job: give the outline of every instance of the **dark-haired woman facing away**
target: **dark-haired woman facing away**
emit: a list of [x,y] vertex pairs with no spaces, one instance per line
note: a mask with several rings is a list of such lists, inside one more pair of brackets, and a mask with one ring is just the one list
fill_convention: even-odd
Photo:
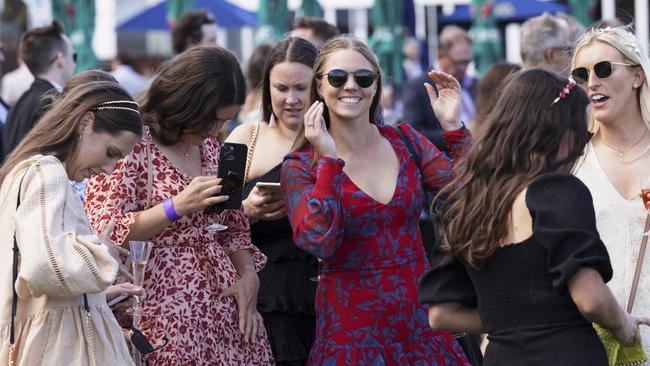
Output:
[[506,86],[466,161],[458,167],[459,175],[444,191],[448,196],[441,208],[442,250],[434,255],[434,267],[421,281],[419,297],[422,302],[429,303],[429,323],[435,329],[488,333],[490,341],[485,354],[485,366],[543,365],[548,366],[607,365],[606,353],[591,324],[595,322],[611,330],[619,341],[627,345],[639,338],[637,326],[649,320],[630,316],[618,305],[605,283],[611,279],[612,271],[607,251],[597,232],[591,195],[585,185],[569,173],[588,140],[586,108],[589,102],[585,92],[574,83],[543,70],[529,70],[515,75]]
[[[3,260],[0,270],[0,365],[15,365],[133,365],[121,330],[106,303],[105,289],[114,282],[118,269],[118,263],[95,234],[87,220],[80,200],[69,184],[69,180],[80,181],[99,173],[110,174],[119,159],[128,154],[141,136],[143,127],[137,105],[125,90],[111,82],[90,82],[72,90],[54,104],[9,156],[0,170],[0,227],[0,256]],[[18,272],[14,283],[12,269],[12,251],[14,234],[19,255],[16,262]],[[11,316],[13,295],[17,302],[15,318]],[[14,347],[8,346],[13,336]]]
[[[263,266],[265,258],[251,242],[248,222],[242,210],[226,210],[221,215],[203,210],[209,206],[225,200],[227,196],[221,195],[220,180],[215,176],[218,169],[219,144],[216,137],[223,124],[234,116],[245,97],[244,78],[236,57],[224,48],[197,46],[177,56],[162,67],[143,97],[141,112],[145,123],[144,136],[129,155],[120,162],[112,175],[101,175],[89,180],[85,205],[92,224],[100,231],[113,220],[116,226],[110,238],[116,243],[128,245],[129,240],[150,240],[155,243],[147,268],[143,286],[148,296],[143,300],[141,329],[151,339],[158,340],[167,337],[170,343],[163,349],[143,356],[148,365],[269,365],[273,360],[261,317],[255,308],[259,282],[256,271]],[[209,229],[213,223],[226,224],[226,231],[216,232]],[[147,189],[149,167],[151,167],[151,190]]]

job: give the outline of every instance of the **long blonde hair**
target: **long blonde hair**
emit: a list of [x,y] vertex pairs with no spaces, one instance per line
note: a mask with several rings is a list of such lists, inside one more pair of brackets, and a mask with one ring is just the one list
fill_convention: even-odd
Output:
[[[329,56],[338,51],[349,49],[358,52],[367,59],[376,75],[375,83],[377,87],[376,92],[369,109],[370,113],[370,123],[374,123],[374,118],[376,118],[379,107],[382,89],[381,88],[381,70],[378,62],[375,56],[366,43],[352,35],[347,34],[332,38],[325,44],[316,58],[311,79],[309,101],[304,108],[311,106],[315,101],[320,99],[317,90],[317,82],[323,70],[322,69]],[[307,142],[304,132],[304,125],[302,122],[298,128],[297,136],[292,147],[292,151],[300,150]],[[329,114],[327,106],[325,104],[323,114],[328,129],[329,127]],[[319,159],[315,151],[315,160]]]
[[[642,69],[645,77],[643,82],[637,93],[637,101],[640,107],[642,118],[647,127],[650,129],[650,87],[649,83],[650,75],[650,59],[646,53],[642,49],[638,40],[634,35],[632,26],[625,27],[609,27],[597,29],[593,28],[583,35],[577,42],[571,64],[571,69],[575,68],[575,63],[577,55],[582,48],[595,42],[601,42],[609,45],[619,51],[624,58],[626,63],[637,65]],[[591,132],[597,133],[599,126],[592,114],[589,120],[589,128]]]
[[78,138],[78,127],[85,113],[92,111],[95,115],[93,126],[93,131],[114,134],[124,131],[134,132],[137,136],[142,136],[142,122],[138,113],[122,109],[109,109],[93,110],[98,104],[109,101],[126,101],[125,106],[129,108],[135,107],[127,102],[133,102],[132,96],[116,83],[103,81],[93,81],[72,89],[61,99],[56,101],[52,108],[45,114],[7,158],[0,170],[0,185],[4,180],[10,171],[20,162],[36,154],[53,155],[63,162],[75,155]]

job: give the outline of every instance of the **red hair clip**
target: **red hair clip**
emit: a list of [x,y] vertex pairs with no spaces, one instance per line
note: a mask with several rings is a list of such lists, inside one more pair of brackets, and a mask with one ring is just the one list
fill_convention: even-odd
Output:
[[569,78],[569,82],[567,84],[558,95],[551,104],[552,105],[553,105],[559,101],[566,98],[570,93],[572,89],[576,87],[576,82],[573,78]]

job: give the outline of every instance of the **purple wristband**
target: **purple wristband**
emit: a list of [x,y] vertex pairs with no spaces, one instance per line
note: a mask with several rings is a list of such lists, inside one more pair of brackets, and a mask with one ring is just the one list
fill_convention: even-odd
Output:
[[169,221],[172,222],[179,220],[181,218],[176,211],[173,205],[172,198],[168,198],[162,202],[162,205],[166,216]]

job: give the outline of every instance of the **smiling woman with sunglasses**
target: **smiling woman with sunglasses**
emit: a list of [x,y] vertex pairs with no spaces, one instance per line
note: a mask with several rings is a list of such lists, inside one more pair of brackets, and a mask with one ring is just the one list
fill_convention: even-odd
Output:
[[[578,41],[572,63],[571,76],[585,88],[590,99],[590,129],[594,133],[573,173],[587,185],[592,195],[596,214],[598,231],[609,252],[614,273],[613,278],[608,284],[620,304],[624,306],[628,304],[643,232],[647,214],[640,196],[641,189],[640,180],[642,174],[650,174],[650,90],[647,79],[650,68],[650,61],[632,32],[622,27],[591,30]],[[642,274],[638,283],[638,292],[634,301],[633,314],[647,316],[650,312],[650,277]],[[645,350],[650,353],[650,333],[645,326],[641,331]],[[645,263],[645,272],[650,263],[647,253],[642,259]]]
[[[316,339],[307,364],[320,365],[399,365],[416,364],[439,365],[469,365],[461,349],[449,332],[437,332],[428,328],[426,308],[418,303],[416,289],[418,280],[428,266],[418,225],[423,202],[423,188],[434,193],[450,181],[452,161],[423,136],[407,125],[400,126],[398,130],[374,124],[381,94],[381,71],[374,56],[365,43],[350,36],[340,36],[329,41],[317,57],[311,80],[309,108],[305,113],[292,153],[286,157],[282,169],[282,185],[296,245],[322,259],[321,274],[316,297]],[[461,85],[450,75],[432,71],[431,76],[438,86],[439,96],[427,85],[433,109],[442,124],[452,155],[457,157],[470,143],[470,135],[459,120],[460,105],[457,101]],[[408,144],[412,145],[414,156],[410,153]]]

